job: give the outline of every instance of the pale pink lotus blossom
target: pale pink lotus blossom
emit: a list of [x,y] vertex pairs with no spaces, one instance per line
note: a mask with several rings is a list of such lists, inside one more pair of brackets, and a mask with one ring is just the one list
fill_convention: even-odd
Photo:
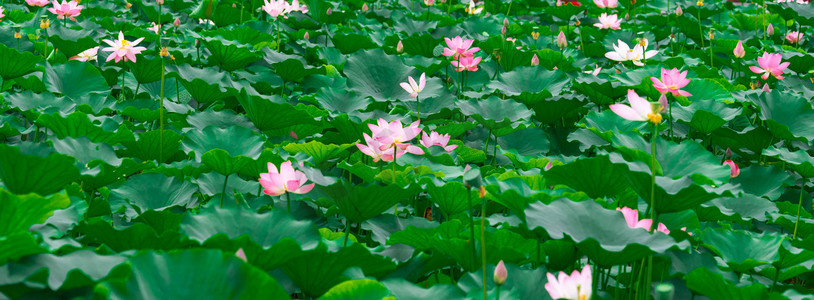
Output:
[[618,5],[618,0],[594,0],[594,3],[600,8],[616,8]]
[[503,260],[500,260],[494,271],[493,276],[493,280],[495,284],[500,285],[504,284],[506,282],[508,275],[508,273],[504,263]]
[[369,8],[367,4],[368,3],[363,3],[363,6],[361,8],[362,12],[365,13],[369,10]]
[[288,13],[289,12],[298,11],[304,14],[308,13],[308,9],[306,5],[305,4],[301,5],[299,4],[299,0],[293,0],[291,4],[286,4],[287,6],[286,8]]
[[139,38],[132,42],[125,39],[123,34],[120,30],[117,40],[114,41],[106,39],[102,41],[106,43],[111,47],[103,48],[101,51],[112,52],[105,61],[115,60],[115,62],[119,62],[120,60],[136,62],[136,55],[147,49],[144,47],[135,47],[145,38]]
[[743,58],[745,55],[745,50],[743,46],[741,41],[739,40],[736,46],[733,51],[734,56],[738,58]]
[[70,60],[87,61],[96,61],[97,59],[97,55],[99,48],[98,46],[83,51],[75,56],[74,56],[68,59]]
[[465,57],[469,57],[474,56],[474,52],[480,51],[480,48],[475,47],[471,47],[474,41],[475,40],[469,39],[464,39],[459,36],[454,37],[456,38],[444,38],[447,46],[442,54],[442,55],[456,59],[462,56]]
[[154,26],[152,26],[147,28],[152,31],[156,34],[157,34],[161,27],[161,24],[157,24],[153,22],[150,23]]
[[276,196],[282,195],[284,193],[289,192],[297,194],[305,194],[312,190],[316,183],[305,184],[308,180],[306,176],[302,171],[294,170],[290,161],[281,163],[279,173],[276,166],[272,163],[268,163],[268,173],[261,173],[259,181],[264,189],[263,192],[269,195]]
[[420,155],[420,154],[424,154],[423,150],[415,146],[408,144],[408,142],[417,136],[422,130],[418,128],[420,121],[416,121],[404,128],[400,120],[395,120],[389,123],[385,120],[381,118],[377,120],[377,125],[367,124],[371,131],[372,137],[374,139],[381,144],[379,150],[383,151],[390,147],[394,147],[407,152]]
[[610,29],[614,30],[616,29],[620,29],[620,25],[622,20],[618,18],[616,14],[609,15],[606,13],[602,13],[598,19],[600,23],[595,23],[594,26],[600,29]]
[[588,74],[592,74],[593,76],[597,76],[600,72],[602,69],[602,67],[599,67],[598,63],[596,66],[595,64],[595,69],[591,71],[591,70],[584,71],[584,73]]
[[668,70],[661,68],[661,79],[654,77],[650,78],[653,83],[653,85],[659,92],[664,93],[670,92],[675,96],[681,95],[686,97],[693,96],[689,93],[680,89],[684,87],[692,80],[686,78],[688,71],[679,72],[678,68],[675,68]]
[[32,6],[44,7],[45,6],[51,3],[50,2],[49,0],[26,0],[27,5]]
[[790,62],[785,62],[781,63],[782,57],[780,53],[774,54],[769,54],[768,52],[764,52],[762,56],[757,59],[759,66],[750,66],[749,69],[755,73],[762,74],[761,78],[765,80],[769,78],[770,75],[775,77],[776,79],[780,80],[786,77],[782,76],[785,69],[789,66]]
[[456,67],[456,71],[461,72],[465,70],[470,71],[478,71],[478,65],[482,59],[481,57],[465,56],[459,59],[459,61],[455,60],[451,61],[451,64]]
[[[407,152],[396,147],[387,147],[387,145],[383,145],[372,137],[367,134],[368,133],[363,133],[366,144],[356,144],[357,148],[363,153],[367,155],[372,157],[374,162],[378,162],[379,160],[388,161],[394,161],[394,151],[396,154],[396,158],[400,157]],[[383,146],[385,149],[381,150]]]
[[552,273],[546,273],[548,281],[545,285],[545,287],[552,299],[562,299],[585,300],[591,299],[592,293],[592,278],[590,265],[585,265],[581,272],[574,270],[570,276],[561,271],[556,279]]
[[[467,8],[465,8],[465,11],[471,15],[473,15],[480,14],[483,10],[483,3],[477,4],[475,0],[470,0],[469,4]],[[476,7],[476,5],[480,5],[479,7]]]
[[68,18],[73,21],[76,21],[75,17],[80,15],[81,11],[85,6],[80,5],[75,1],[67,1],[63,0],[61,4],[55,0],[51,3],[53,4],[53,8],[48,8],[48,11],[56,15],[58,19]]
[[634,90],[630,89],[628,92],[627,99],[630,104],[630,106],[623,104],[614,104],[610,105],[610,109],[615,113],[626,120],[635,121],[649,121],[656,124],[660,123],[662,118],[659,112],[662,109],[654,109],[653,105],[645,99],[637,95]]
[[563,32],[561,30],[557,37],[557,44],[560,49],[566,48],[568,43],[566,37]]
[[790,31],[792,32],[788,32],[785,38],[788,42],[792,44],[796,44],[803,41],[803,33],[796,31]]
[[448,145],[450,139],[450,135],[446,134],[442,135],[434,131],[432,131],[429,135],[425,132],[422,132],[422,137],[420,142],[424,147],[429,148],[434,145],[440,146],[448,152],[456,149],[459,145]]
[[[639,215],[637,210],[626,207],[622,208],[617,208],[617,212],[618,211],[622,212],[625,218],[627,225],[631,228],[642,228],[650,232],[652,225],[652,219],[647,219],[639,220]],[[663,223],[659,223],[657,227],[657,231],[667,234],[669,234],[669,231]]]
[[4,11],[6,10],[1,6],[0,7],[0,18],[5,17]]
[[544,165],[544,171],[546,171],[550,170],[553,166],[553,161],[549,161],[546,165],[545,167]]
[[279,16],[287,17],[285,15],[288,11],[288,3],[284,0],[264,0],[264,4],[265,5],[261,6],[262,10],[269,14],[272,18],[276,18]]
[[648,43],[647,39],[643,39],[633,47],[635,48],[630,48],[627,44],[620,40],[617,40],[617,44],[612,44],[614,51],[608,52],[605,55],[606,58],[616,61],[632,61],[634,65],[640,66],[644,66],[643,60],[649,59],[658,54],[658,50],[653,50],[647,51]]
[[411,98],[416,98],[420,92],[424,89],[426,82],[426,78],[425,73],[422,73],[418,83],[410,76],[407,77],[409,82],[403,82],[399,84],[403,89],[409,93]]
[[768,83],[764,83],[763,88],[762,86],[762,91],[766,92],[770,92],[771,91],[769,86]]
[[433,6],[435,2],[435,0],[424,0],[424,4],[428,6]]
[[731,178],[733,178],[738,177],[740,173],[739,168],[735,162],[731,160],[727,160],[722,164],[727,165],[730,167],[730,172]]
[[198,19],[200,25],[201,24],[205,24],[215,26],[215,25],[214,21],[207,19]]

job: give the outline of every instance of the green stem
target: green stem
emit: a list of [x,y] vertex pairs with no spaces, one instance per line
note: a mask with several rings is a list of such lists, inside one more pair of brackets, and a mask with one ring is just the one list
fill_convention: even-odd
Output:
[[417,108],[418,118],[419,124],[421,119],[420,110],[420,101],[419,96],[416,96]]
[[[670,125],[669,136],[672,141],[673,135],[673,122],[672,109],[672,105],[669,104],[669,100],[668,102],[668,106],[669,122]],[[665,96],[666,98],[666,93]]]
[[700,9],[697,9],[697,16],[699,23],[699,29],[701,45],[702,49],[704,46],[703,31],[701,22],[700,13]]
[[803,177],[801,183],[801,188],[799,200],[798,205],[797,216],[796,220],[792,239],[796,239],[796,235],[800,218],[803,196],[805,189],[804,189],[806,181],[806,177]]
[[285,193],[286,197],[287,209],[290,214],[291,212],[291,201],[290,196],[288,192]]
[[160,94],[160,109],[159,113],[160,135],[159,159],[158,163],[160,164],[163,163],[163,142],[164,120],[164,99],[165,77],[164,59],[165,58],[161,57],[161,78],[160,89],[161,87]]
[[229,175],[232,175],[230,174],[228,175],[226,175],[224,181],[222,189],[222,194],[220,205],[221,209],[223,206],[224,200],[226,188],[227,187],[228,179]]
[[[497,285],[496,293],[495,298],[497,300],[501,299],[500,298],[500,289],[501,285]],[[484,282],[484,286],[486,285]]]
[[120,101],[122,101],[124,100],[125,86],[125,73],[123,70],[122,77],[121,83],[122,82],[121,86]]
[[346,219],[344,231],[345,234],[342,248],[346,247],[348,240],[350,224],[350,220]]
[[493,161],[492,159],[493,165],[496,165],[496,150],[498,145],[497,144],[497,138],[495,133],[494,136],[494,140],[495,142],[493,148]]
[[470,229],[470,239],[471,249],[473,262],[476,256],[475,240],[474,231],[474,213],[472,203],[471,190],[472,192],[471,187],[468,187],[467,193],[469,212],[469,217],[470,221],[469,225]]
[[[651,213],[651,220],[655,221],[656,214],[655,205],[655,183],[656,179],[655,166],[657,162],[656,159],[656,145],[658,134],[658,124],[653,123],[653,131],[651,141],[651,155],[652,157],[650,169],[651,169],[651,186],[650,201],[650,205],[648,209]],[[651,229],[655,229],[658,224],[651,224]]]
[[487,282],[486,259],[486,252],[485,229],[486,207],[486,198],[481,198],[482,203],[481,220],[481,226],[480,230],[481,236],[481,257],[483,272],[482,271],[483,293],[484,299],[487,299]]

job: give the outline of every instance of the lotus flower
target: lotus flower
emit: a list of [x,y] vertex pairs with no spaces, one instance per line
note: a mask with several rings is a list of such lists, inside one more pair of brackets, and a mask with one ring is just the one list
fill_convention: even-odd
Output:
[[779,53],[775,54],[770,54],[765,51],[762,57],[757,58],[759,66],[750,66],[749,69],[755,73],[762,74],[761,78],[765,80],[769,78],[770,75],[774,76],[776,79],[780,80],[786,77],[782,76],[785,69],[789,66],[790,62],[785,62],[781,63],[782,58]]
[[618,1],[616,0],[594,0],[594,3],[600,8],[616,8],[618,5]]
[[458,145],[447,145],[450,139],[450,135],[446,134],[442,135],[434,131],[432,131],[428,136],[426,132],[422,132],[422,138],[420,142],[424,147],[429,148],[434,145],[440,146],[449,152],[457,148]]
[[269,195],[276,196],[282,195],[284,193],[289,192],[297,194],[301,194],[308,193],[314,187],[315,183],[304,185],[307,181],[306,175],[301,171],[296,171],[294,170],[290,161],[281,163],[279,172],[275,165],[271,163],[268,163],[268,167],[269,173],[261,173],[259,181],[264,188],[263,192]]
[[4,12],[5,10],[4,8],[0,6],[0,18],[1,18],[5,16]]
[[76,21],[75,17],[79,15],[84,6],[80,5],[75,1],[70,1],[70,2],[63,0],[62,4],[60,4],[55,0],[51,3],[53,4],[53,8],[49,8],[48,11],[56,15],[58,19],[63,19],[67,17],[72,21]]
[[504,284],[507,279],[508,274],[504,262],[500,260],[494,271],[493,278],[495,284],[500,285]]
[[730,167],[731,177],[732,178],[739,176],[740,170],[739,172],[739,168],[735,162],[731,160],[727,160],[722,164],[727,165]]
[[452,57],[457,60],[461,56],[465,57],[470,56],[468,57],[474,56],[474,52],[480,51],[480,48],[474,47],[470,48],[475,40],[469,39],[464,39],[459,36],[455,36],[457,37],[451,39],[447,38],[444,38],[448,48],[444,48],[443,56]]
[[745,55],[745,50],[743,46],[741,41],[739,40],[736,46],[733,51],[734,56],[738,58],[743,58]]
[[396,158],[401,157],[406,151],[395,147],[384,145],[373,138],[366,133],[362,133],[366,143],[367,144],[356,144],[357,148],[363,153],[367,155],[372,157],[374,162],[378,162],[379,160],[388,161],[394,161],[394,150],[395,152]]
[[481,62],[482,58],[481,57],[465,56],[466,57],[461,57],[458,62],[454,60],[450,63],[455,67],[456,67],[456,71],[461,72],[465,70],[470,71],[477,71],[478,69],[477,65]]
[[418,94],[424,89],[426,83],[426,79],[425,72],[421,74],[418,85],[416,82],[411,76],[408,76],[408,82],[404,82],[400,83],[400,86],[409,93],[411,98],[417,98]]
[[96,61],[97,59],[97,55],[99,48],[98,46],[83,51],[75,56],[72,57],[68,60],[89,61]]
[[479,14],[482,12],[483,8],[482,6],[476,8],[476,5],[475,0],[471,0],[467,8],[465,8],[465,11],[471,15]]
[[[625,218],[627,225],[631,228],[643,228],[650,232],[652,225],[652,219],[647,219],[639,220],[639,215],[637,210],[626,207],[621,208],[617,208],[617,212],[618,211],[622,212]],[[659,223],[657,227],[657,231],[669,234],[669,231],[663,223]]]
[[131,61],[136,62],[136,55],[143,51],[147,49],[144,47],[135,47],[145,38],[139,38],[132,42],[125,40],[122,32],[120,31],[118,36],[118,40],[114,41],[108,40],[106,39],[102,41],[106,43],[111,46],[101,49],[107,52],[112,52],[105,61],[115,60],[115,62],[119,62],[120,60],[124,59],[124,61]]
[[566,37],[563,32],[561,30],[557,37],[557,44],[560,49],[567,47],[567,41]]
[[386,120],[379,118],[376,125],[368,124],[371,131],[373,139],[380,143],[380,150],[383,151],[390,147],[395,147],[414,154],[423,154],[424,152],[418,147],[406,144],[411,140],[417,136],[421,131],[418,127],[419,121],[414,122],[407,127],[403,127],[401,121],[397,120],[388,123]]
[[286,4],[287,6],[286,5],[287,12],[299,11],[300,12],[304,14],[308,12],[308,10],[307,6],[303,4],[301,7],[298,0],[293,0],[291,4]]
[[597,65],[599,64],[595,65],[595,69],[592,71],[588,70],[583,72],[587,74],[592,74],[593,76],[597,76],[600,72],[602,68]]
[[688,71],[679,72],[679,71],[676,67],[671,70],[667,70],[661,67],[661,79],[653,77],[650,78],[653,83],[653,85],[659,92],[664,93],[670,92],[675,96],[681,95],[687,97],[692,96],[689,92],[687,92],[680,89],[684,87],[692,80],[686,78]]
[[261,8],[273,18],[280,16],[287,17],[284,15],[288,12],[289,4],[284,0],[264,0],[264,4]]
[[632,50],[627,44],[620,40],[617,40],[618,44],[613,44],[614,51],[605,53],[606,58],[616,61],[632,61],[635,65],[640,66],[645,65],[640,61],[643,59],[648,59],[658,54],[657,50],[646,51],[648,44],[648,40],[644,39],[640,43],[636,44]]
[[615,113],[626,120],[637,121],[649,121],[656,124],[660,123],[662,118],[660,114],[660,109],[654,109],[652,105],[645,99],[638,96],[635,91],[631,89],[628,92],[627,99],[630,104],[630,106],[622,104],[614,104],[610,105],[610,109]]
[[424,4],[428,6],[433,6],[435,2],[435,0],[424,0]]
[[559,272],[558,278],[555,278],[552,273],[547,273],[548,283],[545,284],[545,287],[552,299],[561,299],[584,300],[591,299],[592,293],[592,278],[590,265],[585,265],[581,272],[574,270],[572,274],[569,276],[564,272]]
[[157,35],[161,27],[161,24],[157,24],[153,22],[150,23],[154,26],[150,27],[147,28],[152,31]]
[[618,19],[617,14],[607,15],[606,13],[602,13],[598,19],[600,23],[595,23],[594,26],[603,29],[610,29],[614,30],[616,29],[620,29],[621,19]]
[[796,31],[792,31],[788,33],[787,34],[785,37],[788,42],[792,44],[796,44],[802,41],[803,37],[803,33]]
[[32,6],[44,7],[45,6],[51,3],[47,0],[26,0],[27,5]]

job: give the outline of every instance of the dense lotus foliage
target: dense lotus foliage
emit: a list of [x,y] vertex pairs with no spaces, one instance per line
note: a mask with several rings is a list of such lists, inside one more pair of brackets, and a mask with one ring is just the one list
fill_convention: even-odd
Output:
[[814,171],[814,7],[808,1],[554,0],[346,0],[143,0],[81,1],[7,0],[0,2],[0,290],[0,299],[812,299],[814,294],[814,224],[812,198]]

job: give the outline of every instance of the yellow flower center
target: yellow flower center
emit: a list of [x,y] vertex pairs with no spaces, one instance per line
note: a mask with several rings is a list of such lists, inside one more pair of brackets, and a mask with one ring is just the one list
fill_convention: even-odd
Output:
[[130,44],[130,42],[126,40],[122,40],[120,49],[126,49],[124,48]]
[[662,117],[660,114],[656,113],[649,113],[648,112],[647,117],[651,123],[658,124],[661,122],[662,118]]

